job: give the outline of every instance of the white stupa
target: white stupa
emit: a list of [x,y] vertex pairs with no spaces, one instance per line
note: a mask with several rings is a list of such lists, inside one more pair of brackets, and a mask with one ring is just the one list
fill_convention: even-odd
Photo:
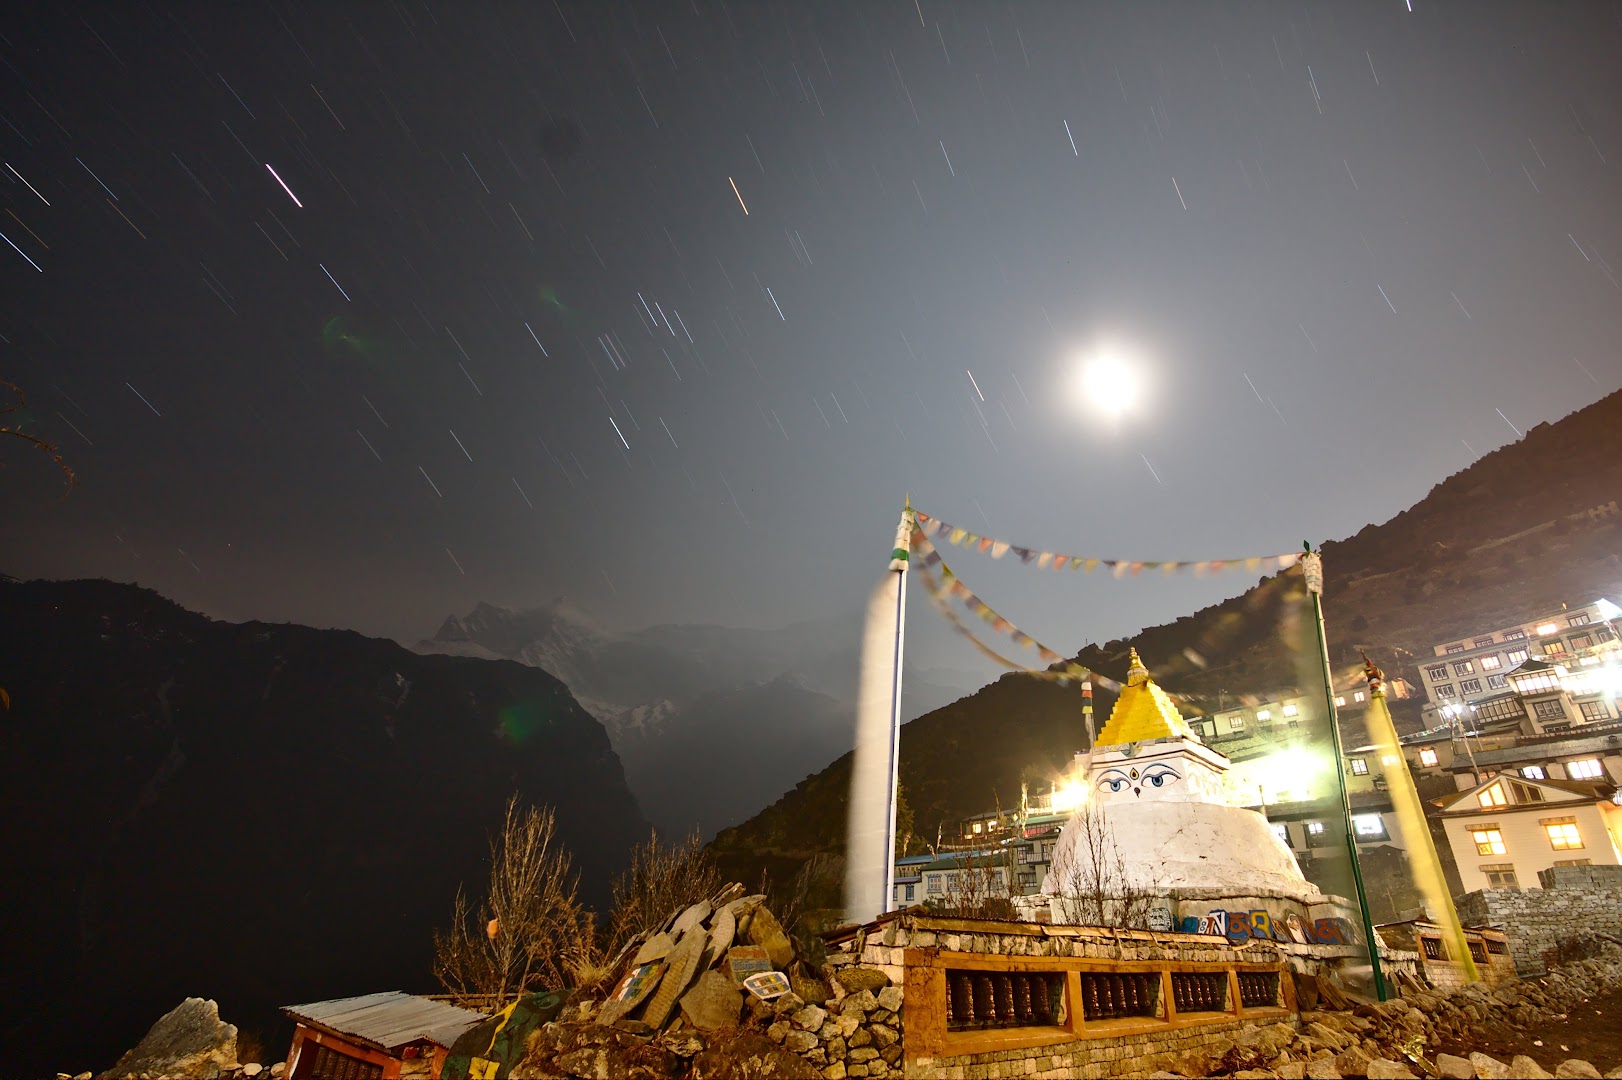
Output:
[[1305,879],[1291,850],[1259,812],[1232,804],[1225,777],[1230,759],[1204,745],[1165,692],[1153,681],[1134,649],[1127,681],[1088,759],[1087,801],[1062,829],[1043,890],[1049,897],[1077,892],[1077,883],[1099,882],[1098,866],[1110,864],[1106,890],[1118,887],[1186,900],[1241,898],[1293,900],[1308,908],[1327,899]]

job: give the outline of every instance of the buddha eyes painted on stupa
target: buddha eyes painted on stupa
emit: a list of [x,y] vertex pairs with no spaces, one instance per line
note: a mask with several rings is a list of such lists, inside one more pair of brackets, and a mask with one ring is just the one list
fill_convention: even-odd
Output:
[[1159,789],[1176,782],[1182,778],[1177,771],[1164,764],[1154,763],[1141,770],[1135,767],[1126,769],[1108,768],[1100,772],[1095,781],[1105,792],[1117,793],[1131,787],[1134,794],[1141,797],[1144,785]]

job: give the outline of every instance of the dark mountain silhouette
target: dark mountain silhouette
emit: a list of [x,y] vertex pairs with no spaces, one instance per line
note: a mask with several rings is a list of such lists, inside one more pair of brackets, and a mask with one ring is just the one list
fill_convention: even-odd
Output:
[[[1615,393],[1552,424],[1542,424],[1439,484],[1417,505],[1344,541],[1323,543],[1326,627],[1338,686],[1351,684],[1364,648],[1391,674],[1419,685],[1419,662],[1440,642],[1604,595],[1622,598],[1622,515],[1622,393]],[[900,776],[923,840],[998,801],[1017,805],[1022,777],[1051,777],[1085,743],[1078,690],[1015,673],[902,727]],[[1266,578],[1240,596],[1175,621],[1081,651],[1078,661],[1118,679],[1124,678],[1128,645],[1135,646],[1167,690],[1212,695],[1265,695],[1312,683],[1311,651],[1317,648],[1299,602],[1299,576]],[[852,754],[847,753],[741,825],[720,833],[712,846],[731,874],[787,873],[812,853],[843,851]],[[1392,701],[1394,715],[1410,730],[1419,723],[1418,699]],[[1347,477],[1348,492],[1379,478]],[[1097,702],[1100,724],[1112,702],[1104,694]]]
[[478,889],[487,871],[488,843],[510,794],[557,808],[560,835],[574,856],[586,892],[601,907],[613,874],[646,828],[604,731],[551,675],[517,663],[414,654],[389,641],[299,626],[213,622],[144,589],[102,581],[0,581],[0,685],[10,693],[10,712],[0,712],[0,843],[10,869],[0,920],[11,977],[0,981],[0,1074],[28,1076],[106,1068],[160,1016],[190,995],[216,998],[226,1020],[263,1034],[268,1048],[286,1044],[278,1006],[385,989],[431,992],[432,933],[447,925],[458,883]]

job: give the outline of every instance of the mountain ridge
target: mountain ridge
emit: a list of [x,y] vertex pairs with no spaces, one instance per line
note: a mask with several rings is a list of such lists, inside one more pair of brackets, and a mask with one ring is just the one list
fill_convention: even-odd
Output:
[[[28,883],[0,912],[14,967],[31,978],[0,985],[0,1050],[7,1075],[49,1074],[68,1061],[102,1069],[139,1038],[153,1018],[199,992],[220,1001],[226,1015],[264,1036],[289,1034],[278,1007],[387,985],[430,993],[433,932],[447,927],[457,886],[477,890],[509,794],[557,807],[558,835],[574,856],[584,895],[601,908],[613,877],[647,829],[604,730],[551,675],[519,663],[417,655],[391,641],[291,624],[217,622],[144,588],[99,580],[58,582],[0,580],[0,682],[12,700],[0,730],[0,840]],[[85,1025],[85,1002],[106,999],[109,985],[119,993]]]
[[[1392,674],[1419,686],[1419,664],[1434,643],[1520,620],[1589,593],[1622,590],[1622,514],[1622,391],[1528,433],[1437,483],[1418,503],[1345,539],[1323,543],[1326,628],[1337,685],[1351,685],[1364,649]],[[900,778],[923,838],[993,804],[1017,804],[1021,780],[1052,778],[1084,744],[1078,691],[1020,674],[1007,674],[976,693],[906,723],[901,730]],[[1135,646],[1169,691],[1229,698],[1314,685],[1317,645],[1300,613],[1287,617],[1290,583],[1276,574],[1235,597],[1130,636],[1089,646],[1075,656],[1079,663],[1124,680],[1129,646]],[[814,853],[842,851],[852,755],[847,752],[741,824],[718,834],[711,849],[734,876],[767,864],[780,874]],[[1419,700],[1395,701],[1392,710],[1409,729],[1417,726]],[[1100,724],[1111,706],[1109,694],[1099,694]]]

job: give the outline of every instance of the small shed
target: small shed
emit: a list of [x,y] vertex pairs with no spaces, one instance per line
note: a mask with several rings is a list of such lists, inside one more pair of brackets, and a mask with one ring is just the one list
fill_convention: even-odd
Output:
[[392,991],[285,1007],[281,1011],[297,1024],[286,1067],[286,1080],[398,1080],[403,1077],[437,1080],[451,1046],[466,1031],[488,1018],[483,1014],[397,991]]

